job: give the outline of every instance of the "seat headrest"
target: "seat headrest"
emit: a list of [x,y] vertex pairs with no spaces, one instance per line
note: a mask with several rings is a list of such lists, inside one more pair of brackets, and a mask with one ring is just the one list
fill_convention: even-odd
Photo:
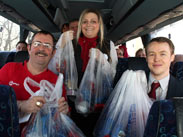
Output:
[[129,57],[128,60],[128,69],[131,70],[140,70],[149,71],[149,69],[145,58],[141,57]]
[[177,62],[173,65],[172,74],[173,76],[180,80],[183,80],[183,62]]
[[118,59],[118,63],[116,69],[116,74],[114,78],[113,86],[115,86],[121,77],[122,75],[127,69],[132,70],[144,70],[146,74],[147,78],[148,77],[149,71],[149,69],[145,58],[139,57],[130,57],[128,58],[124,58]]
[[11,52],[3,51],[1,52],[0,53],[0,68],[1,68],[5,65],[7,60],[10,53]]
[[24,62],[24,61],[29,59],[29,55],[27,51],[19,51],[15,54],[14,61],[15,62]]
[[7,58],[6,63],[11,62],[15,61],[14,60],[14,59],[16,52],[10,52]]

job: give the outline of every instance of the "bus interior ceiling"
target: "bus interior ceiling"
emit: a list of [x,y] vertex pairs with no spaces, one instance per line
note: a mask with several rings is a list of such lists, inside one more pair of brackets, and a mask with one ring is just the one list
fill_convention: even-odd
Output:
[[166,25],[174,22],[183,18],[183,0],[0,0],[0,15],[1,15],[18,24],[26,29],[34,32],[40,30],[46,30],[51,32],[55,34],[60,34],[60,29],[63,24],[70,21],[72,19],[79,18],[81,12],[86,8],[92,8],[100,10],[102,14],[105,25],[106,36],[115,42],[115,44],[125,42],[131,39],[148,33],[155,29],[162,27]]

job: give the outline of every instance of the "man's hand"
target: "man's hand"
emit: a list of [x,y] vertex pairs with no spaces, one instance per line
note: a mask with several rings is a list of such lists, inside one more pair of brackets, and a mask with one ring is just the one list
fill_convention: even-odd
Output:
[[73,35],[74,31],[68,31],[64,32],[61,36],[61,41],[59,42],[61,42],[59,47],[62,48],[64,48],[66,44],[70,39],[71,42],[74,38]]
[[23,101],[18,101],[18,107],[20,112],[27,113],[36,113],[41,109],[43,105],[46,101],[45,101],[44,97],[40,96],[34,96],[34,97],[27,99],[29,100]]
[[64,113],[64,114],[68,114],[69,110],[69,107],[67,101],[66,102],[64,97],[61,97],[58,101],[58,111]]

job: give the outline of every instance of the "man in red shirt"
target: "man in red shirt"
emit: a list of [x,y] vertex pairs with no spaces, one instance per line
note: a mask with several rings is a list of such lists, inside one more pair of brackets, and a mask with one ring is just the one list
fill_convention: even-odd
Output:
[[[56,75],[48,69],[48,64],[51,59],[55,53],[55,49],[54,38],[51,33],[45,31],[42,31],[35,33],[32,39],[32,41],[30,45],[28,45],[29,59],[29,60],[22,63],[16,63],[14,62],[6,64],[0,71],[0,84],[8,85],[14,88],[16,95],[19,112],[28,114],[31,113],[35,113],[39,111],[43,105],[45,102],[46,104],[44,97],[40,96],[35,96],[30,98],[30,94],[28,93],[24,87],[24,81],[26,77],[29,77],[35,81],[39,83],[42,80],[48,80],[51,84],[56,84],[57,79],[57,75]],[[69,110],[68,105],[64,97],[65,97],[66,93],[65,94],[65,90],[63,87],[63,97],[60,98],[58,102],[58,111],[67,114]],[[30,85],[31,90],[35,92],[40,89]]]

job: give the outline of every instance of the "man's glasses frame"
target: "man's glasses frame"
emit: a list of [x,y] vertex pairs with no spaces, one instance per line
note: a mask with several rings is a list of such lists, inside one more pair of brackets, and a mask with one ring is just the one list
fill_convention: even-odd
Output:
[[31,44],[35,47],[40,47],[42,44],[44,48],[48,49],[52,49],[54,47],[49,43],[42,43],[38,41],[36,41]]

